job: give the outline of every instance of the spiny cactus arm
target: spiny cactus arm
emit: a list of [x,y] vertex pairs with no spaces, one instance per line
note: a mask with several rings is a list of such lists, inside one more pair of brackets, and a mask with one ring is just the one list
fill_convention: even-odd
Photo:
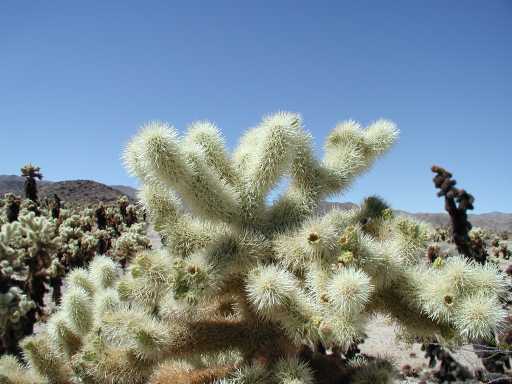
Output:
[[[478,336],[490,336],[492,331],[499,327],[504,316],[497,299],[505,294],[507,283],[502,273],[490,267],[481,267],[453,257],[443,268],[424,265],[422,258],[428,242],[429,227],[406,217],[385,216],[381,218],[384,238],[378,241],[366,233],[361,226],[362,210],[358,209],[346,212],[333,211],[322,218],[305,222],[301,228],[289,234],[278,235],[274,241],[277,261],[301,276],[305,272],[306,288],[323,310],[318,312],[323,319],[320,329],[324,343],[328,339],[325,329],[345,329],[347,335],[357,335],[353,320],[344,318],[343,313],[347,312],[347,304],[341,305],[345,310],[331,314],[326,309],[333,305],[341,309],[340,305],[348,296],[342,292],[359,292],[354,297],[358,310],[352,311],[357,315],[376,306],[396,319],[405,327],[411,327],[417,335],[422,327],[437,334],[450,332],[471,340]],[[276,296],[276,302],[292,303],[297,294],[294,288]],[[276,274],[270,282],[260,281],[279,291],[279,282],[287,281]],[[418,321],[419,326],[415,326],[401,311],[405,308],[412,313],[410,318]],[[334,319],[339,322],[337,327],[332,327]],[[264,294],[258,294],[259,300],[263,300]],[[269,311],[276,317],[279,311]],[[289,283],[283,287],[297,286]],[[274,318],[282,324],[283,320]],[[471,308],[470,316],[467,308]]]
[[31,336],[24,339],[20,344],[23,351],[24,358],[28,363],[31,368],[50,383],[55,384],[67,384],[71,382],[71,377],[72,373],[68,365],[54,351],[47,336],[43,333],[36,336]]
[[[197,213],[203,213],[203,216],[214,221],[218,220],[238,225],[241,221],[240,197],[238,192],[231,186],[218,176],[217,172],[207,165],[201,146],[196,145],[192,147],[185,147],[185,153],[187,161],[191,169],[191,175],[189,185],[186,189],[180,192],[180,194],[191,210]],[[189,193],[189,197],[184,193]]]
[[319,162],[313,154],[310,135],[302,131],[296,140],[297,146],[296,155],[292,163],[291,172],[292,179],[288,191],[274,204],[269,213],[269,220],[279,227],[300,223],[303,219],[312,213],[321,199],[340,192],[350,184],[355,177],[370,168],[376,158],[390,148],[398,136],[398,130],[392,122],[385,120],[379,120],[369,126],[366,130],[362,130],[359,124],[353,121],[344,122],[336,126],[327,139],[325,146],[325,156],[323,161]]
[[102,332],[100,338],[106,343],[111,343],[114,345],[121,345],[130,350],[142,360],[153,360],[163,353],[166,347],[173,342],[172,335],[168,330],[167,325],[137,307],[127,308],[122,307],[118,310],[104,313],[100,320]]
[[274,248],[276,257],[280,263],[294,271],[300,271],[306,269],[313,261],[322,260],[328,264],[336,261],[341,252],[340,237],[345,229],[351,225],[356,225],[358,219],[356,210],[347,211],[339,210],[333,210],[321,218],[315,218],[305,221],[300,228],[287,231],[277,235],[273,241]]
[[312,293],[299,287],[298,282],[291,274],[274,266],[268,266],[258,268],[250,274],[246,287],[249,300],[261,316],[280,325],[284,330],[290,339],[299,345],[305,341],[315,344],[320,342],[325,345],[346,348],[363,335],[365,321],[362,312],[368,301],[373,288],[368,277],[364,272],[351,269],[341,270],[328,278],[325,285],[325,291]]
[[276,365],[273,369],[273,375],[275,380],[277,384],[314,384],[315,382],[313,373],[311,369],[308,365],[301,361],[296,358],[280,359]]
[[[494,267],[480,266],[456,256],[451,257],[445,262],[441,259],[433,265],[429,265],[419,257],[426,248],[426,233],[422,225],[405,218],[394,219],[400,229],[393,231],[399,239],[381,243],[386,251],[382,254],[384,265],[378,270],[372,270],[363,266],[364,270],[370,274],[378,289],[378,294],[387,299],[386,304],[391,313],[396,306],[392,301],[402,303],[404,308],[409,308],[416,318],[423,317],[430,319],[439,330],[437,334],[450,332],[469,341],[477,339],[479,334],[483,337],[490,337],[492,331],[500,327],[506,314],[499,304],[499,298],[504,297],[509,282],[504,275]],[[423,321],[417,320],[421,326],[414,326],[413,322],[405,320],[406,327],[412,327],[414,335],[421,333],[419,328],[432,329]],[[469,307],[473,316],[464,315]],[[396,317],[396,312],[390,314]]]
[[40,167],[34,165],[30,163],[23,166],[20,171],[21,171],[22,176],[26,177],[37,178],[41,180],[43,177],[42,173],[40,171]]
[[297,272],[307,270],[309,265],[313,262],[320,262],[328,267],[333,264],[354,265],[364,270],[372,276],[380,285],[385,281],[389,283],[398,276],[404,264],[412,264],[417,262],[427,244],[428,235],[430,228],[413,220],[403,217],[380,217],[379,224],[386,236],[381,241],[366,233],[370,216],[363,205],[362,209],[342,210],[333,210],[321,218],[315,218],[304,222],[301,228],[276,236],[273,242],[276,256],[280,263]]
[[208,121],[199,121],[190,125],[186,134],[183,140],[185,144],[190,146],[197,145],[202,148],[207,165],[210,167],[227,183],[234,186],[240,183],[240,176],[233,164],[231,159],[225,148],[224,138],[216,126],[216,125]]
[[311,135],[302,129],[297,136],[296,145],[296,153],[291,165],[290,173],[291,179],[287,190],[270,208],[267,213],[267,221],[273,228],[283,228],[300,224],[304,218],[310,216],[316,208],[321,197],[322,189],[322,180],[326,180],[329,174],[328,170],[321,166],[320,162],[316,158],[313,152]]
[[16,246],[20,240],[21,226],[18,222],[8,223],[1,226],[0,231],[0,258],[2,262],[2,270],[10,266],[10,271],[3,271],[2,274],[11,275],[16,270],[23,267],[23,258],[25,253],[24,250]]
[[172,275],[172,262],[163,251],[151,252],[142,252],[135,257],[128,269],[127,273],[120,279],[116,286],[116,289],[122,302],[130,303],[134,303],[151,311],[155,309],[162,296],[164,296],[169,288],[169,276]]
[[422,260],[425,256],[424,252],[427,247],[429,238],[432,231],[431,225],[403,216],[399,216],[391,220],[387,221],[383,227],[391,231],[391,234],[386,241],[389,251],[393,253],[396,262],[405,265],[411,265],[416,264]]
[[170,191],[160,184],[155,182],[151,182],[143,185],[138,193],[138,196],[145,209],[149,214],[152,223],[156,231],[162,231],[164,225],[171,225],[177,221],[180,215],[182,215],[182,205],[180,199],[171,191]]
[[84,268],[76,268],[71,270],[66,277],[66,281],[69,286],[76,288],[91,296],[95,294],[96,290],[96,287],[94,282],[91,278],[88,271]]
[[247,130],[241,137],[239,141],[238,145],[233,152],[231,157],[235,168],[240,175],[246,174],[249,168],[253,161],[253,152],[255,148],[261,144],[261,138],[264,133],[264,127],[260,125],[259,126],[253,127]]
[[90,332],[94,324],[93,308],[89,293],[81,288],[74,286],[67,290],[63,296],[62,301],[62,309],[69,321],[70,328],[79,335],[84,336]]
[[122,298],[130,298],[145,306],[153,307],[162,295],[169,298],[160,303],[166,311],[172,311],[177,299],[185,305],[194,304],[225,295],[237,294],[244,290],[238,282],[242,277],[249,266],[255,264],[258,260],[271,255],[271,250],[268,243],[262,238],[248,234],[228,231],[212,241],[209,245],[184,257],[168,255],[164,252],[148,252],[140,254],[136,257],[129,269],[131,276],[126,276],[122,279],[122,283],[119,287]]
[[7,193],[4,195],[4,199],[3,203],[4,205],[2,210],[5,216],[6,217],[0,216],[0,224],[3,221],[10,223],[16,221],[18,217],[20,210],[21,201],[20,197],[12,193]]
[[[137,256],[129,269],[130,275],[124,276],[117,287],[121,299],[126,302],[134,302],[152,311],[158,309],[161,316],[168,317],[175,313],[194,308],[199,304],[210,303],[220,300],[224,300],[223,296],[233,295],[240,291],[237,281],[236,266],[226,269],[222,268],[224,264],[212,265],[210,256],[218,254],[214,249],[210,255],[206,249],[183,258],[173,258],[163,253],[147,252]],[[227,249],[222,247],[217,250]]]
[[309,217],[314,211],[318,203],[313,199],[314,194],[310,194],[306,191],[291,185],[288,189],[285,195],[281,196],[267,211],[265,214],[265,220],[266,226],[270,231],[277,230],[284,230],[295,227],[301,224],[305,218]]
[[322,319],[321,308],[312,301],[299,286],[299,281],[289,272],[274,265],[259,266],[250,272],[247,280],[246,289],[248,299],[259,316],[269,321],[279,324],[293,342],[299,345],[306,340],[315,343],[320,339],[318,328]]
[[385,237],[385,232],[387,229],[386,222],[393,217],[393,212],[387,203],[383,199],[375,195],[364,198],[359,210],[359,222],[364,232],[371,235],[375,238]]
[[79,380],[85,383],[127,383],[131,384],[140,383],[144,383],[151,374],[157,362],[141,359],[130,349],[124,348],[120,346],[103,344],[99,337],[92,337],[92,341],[85,346],[71,361],[72,366],[75,373]]
[[199,215],[215,220],[228,221],[235,221],[240,217],[239,210],[238,197],[234,190],[221,180],[215,177],[215,172],[207,165],[202,148],[198,145],[183,147],[176,131],[173,127],[164,124],[152,122],[146,125],[139,134],[128,145],[124,154],[125,162],[129,170],[145,182],[149,182],[153,179],[159,180],[169,188],[178,192],[186,204]]
[[57,351],[62,352],[67,356],[70,357],[77,353],[83,344],[81,336],[71,329],[64,312],[58,312],[47,322],[47,330],[49,338],[51,341],[53,346]]
[[223,232],[224,228],[218,225],[214,225],[205,220],[200,220],[192,217],[184,212],[179,199],[176,195],[157,182],[152,182],[142,186],[139,196],[146,210],[149,214],[155,229],[165,237],[168,247],[171,253],[182,257],[186,257],[196,250],[205,246],[216,233]]
[[8,384],[42,384],[46,381],[33,370],[29,370],[24,366],[20,362],[16,357],[9,355],[3,355],[0,359],[0,382]]
[[266,196],[269,191],[287,171],[295,154],[295,150],[298,132],[301,125],[301,119],[299,115],[285,112],[281,112],[262,119],[259,141],[258,145],[254,146],[254,143],[248,143],[244,145],[252,145],[252,154],[250,157],[247,171],[244,175],[245,181],[251,195],[257,200],[261,200]]
[[372,300],[366,310],[368,314],[377,313],[386,315],[398,325],[402,335],[407,336],[418,337],[427,340],[431,339],[434,335],[439,334],[444,336],[453,333],[453,327],[445,326],[440,325],[433,320],[429,318],[427,313],[422,312],[414,301],[404,296],[403,287],[401,285],[390,287],[384,290],[378,290],[372,298]]
[[105,313],[114,311],[118,309],[121,305],[121,300],[118,291],[112,288],[107,288],[96,293],[94,303],[94,318],[97,319]]
[[362,269],[371,276],[379,286],[385,282],[390,283],[400,268],[401,262],[396,253],[401,249],[393,249],[385,242],[377,241],[365,232],[360,224],[361,218],[361,211],[357,209],[347,211],[339,210],[333,210],[321,218],[317,218],[306,221],[302,227],[289,233],[278,235],[274,241],[274,247],[277,260],[288,268],[298,273],[307,272],[309,268],[319,262],[326,270],[339,265],[346,266],[355,266]]
[[271,245],[265,237],[260,234],[249,231],[242,231],[226,229],[224,233],[221,233],[213,238],[204,248],[199,250],[192,254],[189,260],[194,257],[198,260],[203,260],[211,266],[211,272],[215,273],[218,285],[229,285],[225,278],[231,278],[244,275],[247,270],[258,262],[269,260],[273,255],[273,251]]
[[104,256],[98,255],[90,262],[88,268],[89,276],[98,291],[102,289],[112,288],[119,277],[121,273],[120,266],[114,262],[111,258]]
[[168,225],[164,225],[161,232],[166,240],[166,245],[170,253],[180,257],[184,257],[188,256],[197,250],[203,248],[224,231],[227,230],[227,226],[221,225],[216,225],[209,221],[195,218],[187,214],[180,216],[177,221]]
[[331,181],[333,185],[325,185],[325,193],[330,194],[337,193],[348,186],[354,178],[369,168],[377,157],[385,152],[392,146],[398,135],[398,130],[393,122],[381,119],[370,125],[367,129],[363,131],[358,123],[350,121],[339,124],[331,133],[328,137],[325,146],[325,156],[323,162],[333,177]]
[[374,290],[374,287],[369,276],[364,271],[351,267],[341,268],[335,271],[326,283],[325,289],[327,302],[331,304],[335,309],[341,313],[357,313],[362,311],[369,302]]
[[425,321],[417,321],[421,326],[416,325],[405,316],[399,314],[400,308],[396,308],[396,303],[402,303],[403,309],[408,308],[411,313],[415,313],[416,318],[421,317],[432,322],[433,327],[437,327],[438,331],[433,333],[451,337],[457,336],[460,340],[471,341],[481,338],[490,338],[494,332],[502,326],[506,313],[501,307],[498,299],[505,294],[508,283],[504,276],[495,270],[491,270],[473,263],[469,263],[460,257],[453,256],[443,264],[439,262],[434,265],[419,265],[407,267],[403,271],[401,279],[397,279],[393,285],[380,290],[379,294],[392,316],[396,317],[404,327],[412,329],[412,334],[424,335],[429,333],[420,329],[432,330]]

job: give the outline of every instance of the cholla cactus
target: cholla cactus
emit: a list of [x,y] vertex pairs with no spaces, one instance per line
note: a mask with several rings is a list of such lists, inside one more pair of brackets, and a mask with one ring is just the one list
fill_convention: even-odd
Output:
[[47,290],[44,284],[46,277],[46,272],[45,268],[49,262],[50,255],[56,248],[57,244],[55,240],[55,226],[52,220],[48,220],[43,217],[36,217],[34,212],[25,212],[20,213],[19,220],[1,226],[0,237],[0,293],[2,297],[0,307],[0,352],[18,353],[17,341],[22,337],[31,333],[38,314],[43,314],[44,296]]
[[10,223],[16,221],[18,218],[21,206],[21,199],[17,196],[11,193],[6,193],[4,199],[5,199],[4,208],[6,218],[6,222]]
[[52,218],[57,219],[60,217],[61,204],[61,200],[58,195],[55,192],[52,197],[51,201],[49,204],[51,215]]
[[[27,199],[22,202],[19,214],[15,221],[8,223],[8,208],[0,218],[0,304],[0,353],[8,352],[16,354],[20,352],[18,342],[21,338],[32,333],[35,322],[45,317],[47,312],[45,295],[52,287],[52,298],[55,304],[60,303],[62,280],[65,273],[75,267],[85,265],[98,253],[124,260],[131,257],[135,252],[148,247],[149,242],[140,225],[135,225],[129,230],[124,224],[114,231],[98,229],[94,227],[94,211],[90,209],[75,210],[61,210],[59,219],[53,218],[52,212],[41,209],[39,217],[33,212],[34,202]],[[9,207],[13,199],[17,200],[13,195],[5,197],[1,205]],[[113,244],[117,241],[115,235],[119,229],[122,238],[114,250]]]
[[140,223],[126,228],[119,237],[115,239],[111,254],[113,259],[119,262],[123,267],[138,253],[149,248],[150,248],[150,242],[146,235],[146,229],[144,224]]
[[119,211],[123,218],[125,218],[127,214],[127,208],[129,204],[129,200],[128,200],[127,196],[121,196],[117,201],[117,206],[118,204]]
[[19,339],[31,333],[33,323],[30,323],[30,317],[29,313],[34,311],[36,307],[35,302],[28,297],[21,288],[15,285],[5,285],[6,292],[3,288],[0,292],[0,353],[8,352],[13,353],[18,352],[18,343]]
[[125,222],[128,227],[129,227],[139,222],[139,211],[135,205],[131,204],[127,207],[126,213]]
[[[97,256],[88,268],[76,270],[68,278],[70,290],[65,292],[61,309],[50,319],[46,331],[21,343],[30,369],[22,372],[17,365],[6,372],[23,384],[37,376],[54,383],[218,383],[324,384],[349,380],[354,383],[389,383],[393,377],[392,366],[379,360],[359,359],[357,363],[347,361],[341,353],[364,335],[366,320],[377,311],[391,316],[407,333],[426,338],[436,335],[453,342],[489,336],[499,327],[505,315],[497,300],[506,293],[506,280],[494,267],[478,265],[455,256],[442,263],[427,264],[424,257],[429,237],[429,227],[409,219],[395,216],[382,205],[369,202],[363,210],[333,211],[320,218],[313,215],[319,201],[348,187],[354,178],[369,168],[375,159],[390,148],[398,133],[393,123],[381,119],[364,130],[354,121],[339,124],[328,137],[322,162],[314,158],[310,135],[303,130],[300,116],[290,113],[279,113],[265,118],[259,126],[246,134],[231,157],[226,153],[221,135],[213,123],[196,122],[182,139],[168,124],[149,123],[128,146],[125,155],[127,167],[143,181],[141,197],[156,227],[167,239],[166,249],[138,253],[125,274],[111,260]],[[282,177],[290,177],[288,189],[270,206],[266,197]],[[11,358],[3,358],[3,366],[13,366]],[[190,212],[183,210],[181,200]]]
[[38,195],[36,179],[42,180],[43,176],[40,171],[40,167],[35,166],[29,163],[21,168],[21,176],[25,177],[25,186],[24,184],[25,192],[25,197],[37,203],[38,199]]
[[451,230],[454,242],[459,253],[472,260],[485,264],[487,255],[481,236],[484,232],[473,231],[473,237],[471,237],[470,232],[472,228],[472,224],[468,221],[468,215],[467,210],[474,210],[474,197],[463,189],[456,188],[456,180],[452,179],[452,174],[443,168],[435,165],[431,169],[436,175],[433,179],[435,187],[439,189],[438,196],[440,197],[444,196],[445,204],[445,209],[449,215],[451,224]]
[[512,255],[512,251],[508,248],[508,245],[506,241],[499,241],[492,249],[493,256],[500,259],[509,260]]
[[452,240],[449,229],[445,227],[435,227],[433,232],[432,235],[432,241],[437,242],[451,242]]
[[100,229],[105,229],[107,225],[107,220],[106,215],[105,208],[102,202],[101,202],[95,210],[95,215],[97,227]]
[[127,196],[123,196],[118,199],[117,203],[119,210],[119,212],[122,218],[123,223],[129,227],[139,221],[138,216],[138,208],[134,205],[129,203],[129,200]]

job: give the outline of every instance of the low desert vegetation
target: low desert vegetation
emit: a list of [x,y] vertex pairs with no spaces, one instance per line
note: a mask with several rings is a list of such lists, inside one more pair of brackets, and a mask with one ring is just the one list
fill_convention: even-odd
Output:
[[49,315],[48,306],[51,301],[55,306],[60,304],[64,281],[81,278],[91,260],[97,255],[102,255],[124,266],[137,252],[150,248],[140,210],[125,198],[121,198],[117,205],[105,206],[101,203],[95,207],[61,207],[61,202],[57,195],[41,205],[38,199],[34,175],[42,177],[39,168],[29,165],[22,168],[22,174],[28,178],[25,185],[26,199],[8,193],[0,202],[0,353],[20,354],[18,342],[22,337],[32,334],[37,321],[44,320]]

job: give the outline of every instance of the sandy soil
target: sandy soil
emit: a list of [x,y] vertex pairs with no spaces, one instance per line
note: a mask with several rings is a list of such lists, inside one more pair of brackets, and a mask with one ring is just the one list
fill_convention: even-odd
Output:
[[[367,330],[368,337],[360,347],[361,351],[368,354],[373,355],[388,356],[399,367],[405,364],[409,364],[413,367],[427,367],[428,360],[424,356],[424,352],[420,350],[421,345],[417,344],[409,345],[396,340],[396,327],[388,320],[383,316],[377,316],[369,322]],[[472,350],[472,346],[468,345],[453,353],[456,360],[467,367],[472,371],[483,366]]]

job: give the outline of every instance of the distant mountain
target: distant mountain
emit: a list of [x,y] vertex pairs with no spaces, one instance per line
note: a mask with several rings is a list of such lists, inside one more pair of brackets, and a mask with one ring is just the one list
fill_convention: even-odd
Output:
[[[512,232],[512,214],[499,212],[489,212],[491,213],[475,214],[469,214],[469,220],[474,227],[486,228],[495,231],[505,231]],[[395,210],[396,213],[412,217],[422,221],[427,222],[435,226],[445,226],[450,225],[450,219],[447,213],[412,213],[399,210]],[[323,214],[332,209],[350,209],[358,206],[356,204],[348,202],[344,203],[334,202],[322,202],[319,207],[318,212],[319,214]]]
[[[512,232],[512,214],[499,212],[489,212],[491,213],[475,214],[469,214],[468,218],[473,227],[487,228],[496,231],[507,231]],[[447,213],[411,213],[403,211],[395,211],[398,213],[414,217],[415,218],[430,223],[435,226],[445,226],[450,225],[450,219]]]
[[[120,197],[124,195],[128,196],[131,200],[135,200],[136,189],[126,186],[119,186],[113,187],[91,180],[73,180],[54,182],[42,180],[44,181],[38,181],[39,189],[39,195],[41,198],[50,197],[55,193],[60,197],[62,201],[75,203],[79,202],[88,204],[100,201],[109,202],[115,201]],[[23,195],[25,178],[13,175],[0,175],[0,197],[9,192],[19,195]]]
[[[63,201],[89,203],[100,201],[108,202],[117,200],[120,196],[125,195],[135,201],[137,190],[129,186],[117,185],[110,186],[90,180],[74,180],[54,182],[44,180],[39,183],[40,197],[51,196],[56,192]],[[497,212],[480,214],[469,214],[469,221],[476,227],[488,228],[495,231],[512,231],[512,214]],[[16,175],[0,175],[0,196],[8,192],[12,192],[21,195],[23,194],[24,178]],[[449,216],[445,213],[413,213],[397,210],[397,213],[411,216],[420,220],[428,222],[436,226],[449,225]],[[325,202],[321,203],[318,209],[318,214],[323,214],[333,209],[350,209],[358,206],[350,202]]]
[[117,190],[121,192],[127,196],[131,198],[136,199],[137,197],[137,189],[129,186],[119,185],[110,185],[110,187]]
[[[14,175],[0,175],[0,196],[2,196],[6,193],[14,193],[19,195],[23,194],[25,178],[20,176]],[[47,180],[38,181],[39,184],[42,185],[49,183]]]
[[71,180],[69,181],[64,181],[48,183],[40,187],[39,194],[42,198],[46,197],[50,197],[56,194],[60,197],[62,201],[76,203],[78,202],[87,204],[100,201],[107,202],[113,202],[125,194],[123,192],[101,183],[89,180]]

